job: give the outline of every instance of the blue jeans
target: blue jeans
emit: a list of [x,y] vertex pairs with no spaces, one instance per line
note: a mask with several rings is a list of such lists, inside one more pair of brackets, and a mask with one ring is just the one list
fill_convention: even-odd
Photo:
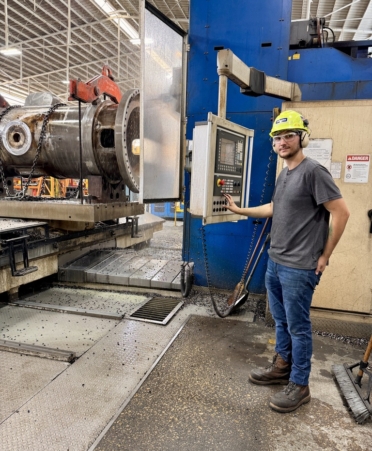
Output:
[[310,307],[314,290],[320,279],[321,274],[315,275],[315,269],[307,270],[292,268],[275,263],[269,257],[265,281],[268,294],[270,311],[275,321],[276,329],[276,343],[275,350],[284,360],[292,365],[291,369],[290,380],[299,385],[308,385],[311,367],[312,345],[312,333],[310,317]]

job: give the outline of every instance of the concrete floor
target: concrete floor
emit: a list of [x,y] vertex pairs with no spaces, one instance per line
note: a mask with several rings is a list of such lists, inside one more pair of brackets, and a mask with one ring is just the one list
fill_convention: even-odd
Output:
[[314,353],[310,384],[312,399],[310,403],[289,414],[276,413],[269,408],[268,401],[271,395],[283,388],[258,386],[248,383],[248,372],[256,366],[266,366],[270,363],[274,350],[274,330],[262,324],[234,320],[195,316],[191,316],[185,327],[136,394],[108,430],[96,447],[96,451],[136,450],[167,451],[185,450],[190,451],[228,450],[241,451],[251,450],[264,451],[326,450],[331,451],[366,451],[372,449],[372,424],[369,419],[364,425],[358,425],[345,407],[331,374],[331,366],[336,363],[360,361],[361,350],[329,338],[314,336]]
[[[31,301],[84,310],[126,314],[125,319],[101,320],[98,326],[93,322],[91,327],[103,332],[93,341],[87,326],[90,319],[86,319],[83,332],[91,342],[82,354],[76,344],[67,342],[75,337],[71,328],[83,319],[67,313],[54,313],[56,319],[44,320],[45,312],[28,309],[31,320],[19,320],[23,308],[12,307],[16,313],[8,312],[10,305],[0,310],[0,338],[26,342],[26,334],[32,332],[31,341],[45,343],[48,324],[59,326],[62,333],[54,330],[59,341],[50,342],[55,346],[75,350],[79,358],[71,365],[33,357],[9,355],[0,362],[0,375],[2,379],[3,401],[8,399],[9,409],[0,412],[0,451],[86,451],[114,451],[118,450],[143,451],[217,451],[221,450],[294,451],[368,451],[372,450],[372,421],[359,426],[347,410],[331,374],[332,364],[359,362],[366,347],[365,340],[349,339],[332,334],[325,336],[314,335],[313,367],[310,382],[312,401],[290,414],[278,414],[268,407],[268,398],[282,387],[263,387],[250,384],[247,379],[251,368],[269,365],[274,354],[275,331],[263,321],[265,300],[251,298],[238,312],[226,319],[219,319],[213,309],[209,292],[194,287],[184,306],[166,327],[129,320],[128,313],[152,294],[145,288],[126,294],[127,287],[91,287],[54,288],[28,297]],[[162,232],[158,232],[148,247],[137,251],[142,255],[156,255],[166,249],[173,258],[179,258],[181,253],[182,226],[168,220]],[[163,292],[158,296],[182,298],[180,292]],[[85,344],[79,335],[78,346]]]

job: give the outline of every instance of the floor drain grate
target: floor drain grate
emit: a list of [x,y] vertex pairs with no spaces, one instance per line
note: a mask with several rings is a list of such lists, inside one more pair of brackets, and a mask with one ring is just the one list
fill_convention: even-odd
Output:
[[143,305],[133,313],[129,317],[129,318],[137,320],[166,325],[170,320],[182,306],[183,302],[175,299],[167,298],[152,298]]

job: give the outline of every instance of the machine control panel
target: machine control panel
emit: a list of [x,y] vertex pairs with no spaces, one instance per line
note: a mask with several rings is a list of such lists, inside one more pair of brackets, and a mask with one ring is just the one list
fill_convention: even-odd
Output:
[[223,194],[230,194],[237,206],[247,206],[249,186],[251,157],[253,140],[253,131],[209,113],[207,123],[197,123],[194,132],[194,145],[192,169],[192,177],[190,203],[190,212],[195,215],[202,216],[204,224],[238,220],[246,218],[232,213],[226,208],[226,203]]

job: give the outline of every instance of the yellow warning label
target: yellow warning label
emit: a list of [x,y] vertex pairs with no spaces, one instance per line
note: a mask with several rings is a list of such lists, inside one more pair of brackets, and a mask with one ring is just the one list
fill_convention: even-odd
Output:
[[300,59],[300,54],[296,53],[295,54],[294,53],[292,57],[295,61],[296,58],[296,60]]

